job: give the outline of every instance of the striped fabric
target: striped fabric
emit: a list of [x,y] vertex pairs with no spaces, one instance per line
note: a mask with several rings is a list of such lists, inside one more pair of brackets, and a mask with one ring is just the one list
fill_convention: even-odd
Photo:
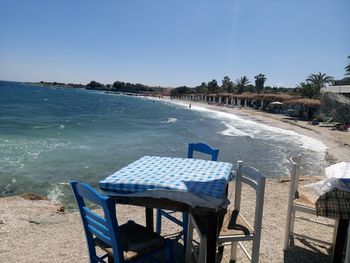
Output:
[[120,193],[136,193],[154,189],[159,190],[175,190],[189,192],[196,194],[219,198],[224,198],[226,186],[230,177],[230,173],[232,168],[232,164],[222,162],[185,158],[158,157],[154,156],[145,156],[132,163],[104,179],[99,184],[101,189],[105,191]]
[[316,212],[318,216],[322,216],[330,218],[339,219],[350,219],[350,192],[344,191],[334,188],[334,189],[322,195],[317,199],[316,204]]

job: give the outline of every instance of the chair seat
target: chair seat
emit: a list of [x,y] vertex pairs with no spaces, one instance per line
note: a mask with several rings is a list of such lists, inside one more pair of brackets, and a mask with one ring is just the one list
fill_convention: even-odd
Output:
[[254,230],[253,229],[245,219],[240,215],[238,211],[234,210],[235,211],[228,211],[225,215],[220,233],[220,236],[250,236],[254,234]]
[[295,205],[302,206],[313,209],[315,209],[315,198],[309,194],[303,193],[299,193],[299,198],[293,200],[293,204]]
[[[152,231],[148,230],[143,226],[138,224],[133,221],[128,221],[127,223],[119,226],[119,236],[121,244],[123,251],[124,258],[126,262],[147,254],[166,245],[165,239],[158,234]],[[98,246],[110,255],[113,256],[113,252],[111,247],[99,239],[95,239],[95,244]]]

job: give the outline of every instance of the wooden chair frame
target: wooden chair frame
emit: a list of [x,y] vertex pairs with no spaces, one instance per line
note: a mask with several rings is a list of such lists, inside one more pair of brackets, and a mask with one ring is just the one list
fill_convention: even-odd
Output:
[[[248,233],[243,233],[240,235],[228,236],[219,234],[217,241],[218,247],[222,246],[231,245],[231,260],[235,261],[236,259],[237,244],[240,246],[250,261],[255,263],[259,261],[259,257],[261,233],[263,209],[265,188],[265,182],[266,178],[256,169],[250,166],[243,166],[243,161],[238,161],[237,167],[235,191],[234,210],[235,213],[239,214],[241,204],[242,182],[254,189],[256,193],[254,223],[253,229],[249,224],[246,219],[240,216],[253,231]],[[193,224],[197,231],[200,238],[199,254],[194,253],[195,259],[199,262],[204,262],[205,258],[206,244],[206,236],[200,233],[199,228],[195,220],[191,217],[189,225]],[[250,254],[241,242],[244,241],[253,241],[252,251]],[[188,248],[191,249],[192,244],[189,239],[188,244]],[[189,237],[192,237],[193,233],[189,231]],[[186,260],[189,260],[188,255]]]
[[[293,245],[294,237],[308,240],[329,246],[333,245],[335,240],[337,227],[337,222],[334,226],[333,239],[332,243],[310,237],[306,235],[300,234],[294,232],[294,227],[296,212],[300,212],[313,215],[316,215],[316,207],[311,205],[307,206],[300,203],[295,203],[299,198],[299,189],[298,191],[300,176],[301,158],[300,154],[296,156],[292,156],[290,159],[292,166],[290,178],[290,185],[288,201],[287,215],[286,224],[284,246],[284,250],[287,250],[290,245]],[[303,220],[319,224],[328,226],[333,227],[333,225],[326,224],[312,220],[308,218],[302,218]]]
[[[119,226],[116,217],[115,203],[112,199],[101,194],[87,184],[74,181],[70,182],[80,212],[85,232],[88,247],[88,251],[91,263],[104,262],[106,258],[108,262],[121,263],[125,263],[123,252],[120,241]],[[139,262],[152,257],[155,254],[163,251],[167,251],[167,262],[173,262],[172,247],[170,240],[166,240],[164,245],[134,259],[127,261],[130,263]],[[103,210],[104,216],[101,216],[90,209],[86,206],[85,199],[100,206]],[[100,246],[104,251],[107,246],[113,250],[113,258],[109,252],[99,257],[96,252],[96,246]]]

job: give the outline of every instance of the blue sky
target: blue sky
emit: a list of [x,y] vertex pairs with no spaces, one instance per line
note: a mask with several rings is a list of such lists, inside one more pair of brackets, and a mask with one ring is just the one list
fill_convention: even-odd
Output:
[[226,74],[233,80],[245,75],[253,82],[254,76],[260,73],[267,75],[267,85],[294,86],[305,79],[310,73],[322,72],[338,78],[344,77],[344,68],[347,64],[350,53],[350,0],[233,0],[229,1],[199,0],[126,0],[122,1],[56,0],[0,0],[0,79],[24,81],[57,81],[87,84],[91,79],[109,84],[116,80],[173,87],[182,85],[195,86],[216,78],[219,84]]

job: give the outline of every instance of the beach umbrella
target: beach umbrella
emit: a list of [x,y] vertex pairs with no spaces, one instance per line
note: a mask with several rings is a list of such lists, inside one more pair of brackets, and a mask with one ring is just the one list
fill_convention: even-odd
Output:
[[350,180],[350,163],[348,162],[342,162],[326,167],[325,170],[326,176],[329,178],[349,178]]
[[281,105],[284,103],[277,101],[273,102],[272,101],[271,105]]

